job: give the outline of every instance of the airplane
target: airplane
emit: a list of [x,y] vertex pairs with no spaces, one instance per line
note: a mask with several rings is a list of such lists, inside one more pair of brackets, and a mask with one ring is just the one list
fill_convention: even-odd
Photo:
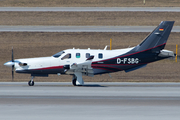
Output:
[[14,78],[14,67],[16,72],[17,73],[21,73],[30,74],[32,78],[28,83],[29,86],[34,86],[34,77],[48,77],[49,74],[66,75],[72,75],[72,84],[75,86],[80,86],[84,85],[84,82],[82,76],[92,76],[102,74],[115,72],[122,71],[128,72],[139,69],[145,67],[149,63],[153,62],[167,58],[175,56],[174,51],[164,50],[167,40],[170,34],[175,21],[162,21],[141,43],[134,47],[122,49],[106,50],[107,46],[103,49],[89,49],[91,48],[85,49],[67,49],[57,53],[52,56],[48,57],[31,58],[21,59],[14,59],[13,48],[12,49],[12,60],[4,64],[4,65],[12,68],[12,78]]

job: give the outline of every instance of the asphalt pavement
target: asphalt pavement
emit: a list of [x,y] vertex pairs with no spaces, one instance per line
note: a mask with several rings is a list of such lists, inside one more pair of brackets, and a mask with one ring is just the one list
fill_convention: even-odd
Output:
[[[1,25],[0,28],[0,32],[151,32],[157,27],[155,26],[7,26]],[[174,26],[172,30],[172,32],[180,32],[180,26]]]
[[34,87],[29,87],[26,82],[11,82],[7,83],[1,82],[0,85],[0,119],[5,120],[37,120],[41,119],[46,120],[52,119],[55,120],[59,119],[64,120],[70,120],[74,119],[83,120],[97,120],[101,119],[106,120],[130,120],[134,119],[143,120],[161,120],[159,119],[168,120],[179,120],[180,116],[179,112],[180,110],[180,83],[90,83],[86,82],[85,86],[78,87],[74,87],[71,83],[36,82]]
[[28,12],[26,11],[33,12],[31,11],[46,12],[50,11],[53,12],[91,12],[95,11],[102,12],[107,12],[105,11],[109,12],[122,11],[139,12],[145,11],[148,12],[180,12],[180,7],[0,7],[0,11],[24,11]]

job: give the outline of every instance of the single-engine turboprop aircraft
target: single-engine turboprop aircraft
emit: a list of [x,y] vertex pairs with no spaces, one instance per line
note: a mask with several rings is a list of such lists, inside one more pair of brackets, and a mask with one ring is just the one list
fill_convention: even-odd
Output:
[[145,39],[142,43],[134,47],[122,49],[110,50],[106,50],[106,46],[104,50],[86,49],[70,49],[64,50],[52,56],[48,57],[33,58],[21,59],[14,59],[13,54],[13,48],[12,51],[12,60],[4,64],[5,66],[12,67],[12,78],[14,75],[14,67],[17,74],[18,73],[24,73],[31,74],[32,78],[28,83],[30,87],[34,85],[33,77],[40,76],[48,77],[49,74],[59,74],[57,75],[65,74],[72,75],[72,85],[79,86],[84,84],[82,77],[83,75],[88,76],[92,76],[100,74],[110,73],[119,71],[123,71],[127,72],[135,70],[144,67],[149,63],[175,56],[174,55],[173,51],[163,50],[166,44],[168,38],[173,26],[174,21],[162,21],[159,26],[154,29]]

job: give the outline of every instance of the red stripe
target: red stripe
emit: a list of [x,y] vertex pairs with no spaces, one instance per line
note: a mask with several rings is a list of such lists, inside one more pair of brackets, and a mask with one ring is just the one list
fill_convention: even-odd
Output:
[[101,67],[102,69],[102,67],[106,69],[110,68],[119,70],[123,70],[122,69],[115,67],[104,65],[92,65],[93,68],[97,68]]
[[49,67],[34,69],[37,70],[41,70],[54,69],[62,69],[64,67],[62,66],[52,66],[54,67]]

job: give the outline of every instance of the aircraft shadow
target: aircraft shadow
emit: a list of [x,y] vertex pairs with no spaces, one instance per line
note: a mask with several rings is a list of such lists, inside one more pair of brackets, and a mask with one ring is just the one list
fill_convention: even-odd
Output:
[[108,86],[104,86],[97,84],[85,84],[87,85],[82,85],[82,87],[106,87]]

